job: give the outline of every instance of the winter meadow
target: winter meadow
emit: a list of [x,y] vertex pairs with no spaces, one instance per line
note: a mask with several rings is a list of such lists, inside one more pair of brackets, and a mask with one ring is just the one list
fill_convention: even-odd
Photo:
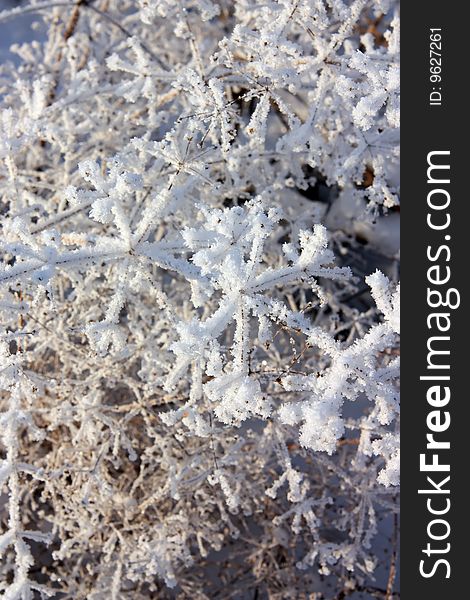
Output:
[[399,9],[396,0],[34,0],[29,2],[0,1],[0,514],[0,594],[7,600],[358,600],[399,598],[397,568],[399,463]]

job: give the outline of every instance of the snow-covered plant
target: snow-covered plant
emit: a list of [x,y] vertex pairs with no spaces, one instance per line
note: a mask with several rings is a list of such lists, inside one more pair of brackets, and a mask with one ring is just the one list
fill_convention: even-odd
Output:
[[243,598],[280,598],[393,597],[399,467],[399,290],[397,282],[399,75],[399,15],[396,0],[63,0],[35,0],[0,12],[0,30],[27,22],[32,31],[0,67],[0,354],[0,554],[0,590],[6,599]]

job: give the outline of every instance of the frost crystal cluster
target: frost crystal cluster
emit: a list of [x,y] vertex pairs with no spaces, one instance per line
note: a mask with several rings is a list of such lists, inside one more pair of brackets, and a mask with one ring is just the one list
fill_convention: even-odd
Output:
[[15,44],[0,69],[0,554],[0,592],[5,600],[53,598],[73,600],[259,598],[280,599],[393,597],[399,463],[398,422],[399,327],[398,250],[399,13],[395,0],[66,0],[59,2],[38,0],[0,11],[0,31],[26,23],[32,27],[23,44]]

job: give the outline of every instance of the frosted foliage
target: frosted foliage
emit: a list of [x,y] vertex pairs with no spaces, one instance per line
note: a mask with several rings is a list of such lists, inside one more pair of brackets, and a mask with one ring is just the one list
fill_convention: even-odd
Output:
[[[344,597],[355,591],[380,597],[381,585],[373,580],[381,522],[396,516],[399,478],[399,293],[396,255],[382,248],[377,240],[398,215],[399,15],[395,0],[90,0],[66,3],[37,0],[0,13],[0,31],[27,17],[34,21],[30,41],[15,45],[0,70],[0,317],[0,592],[8,600],[58,599],[251,598],[255,588],[262,598]],[[340,207],[347,197],[351,226]],[[368,233],[356,238],[357,222]]]

